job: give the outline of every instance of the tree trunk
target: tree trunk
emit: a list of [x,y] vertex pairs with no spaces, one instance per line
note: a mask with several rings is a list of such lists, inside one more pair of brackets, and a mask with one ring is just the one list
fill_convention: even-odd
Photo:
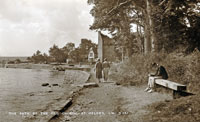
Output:
[[151,6],[149,2],[149,0],[146,0],[146,13],[145,11],[146,15],[145,28],[145,37],[146,35],[145,40],[145,54],[151,52],[155,52],[155,43],[156,39],[154,34],[153,21],[151,16],[151,12],[152,12]]
[[144,30],[145,32],[144,45],[144,53],[147,54],[151,52],[151,40],[149,28],[149,25],[145,24]]

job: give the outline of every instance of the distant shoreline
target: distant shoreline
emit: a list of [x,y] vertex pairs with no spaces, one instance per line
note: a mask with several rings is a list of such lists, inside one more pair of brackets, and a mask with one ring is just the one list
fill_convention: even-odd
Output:
[[[40,64],[26,63],[22,63],[18,64],[5,64],[5,68],[14,68],[29,69],[53,69],[53,66],[49,64]],[[1,67],[3,67],[3,65],[0,66]]]
[[4,60],[7,61],[13,61],[17,59],[20,59],[22,61],[26,61],[29,56],[0,56],[0,62]]
[[1,65],[0,64],[0,68],[13,68],[28,69],[41,69],[56,70],[60,71],[71,70],[77,70],[86,71],[90,71],[91,67],[92,66],[86,65],[77,65],[71,66],[67,64],[56,65],[54,64],[42,64],[26,63],[20,63],[18,64],[5,64],[5,66]]

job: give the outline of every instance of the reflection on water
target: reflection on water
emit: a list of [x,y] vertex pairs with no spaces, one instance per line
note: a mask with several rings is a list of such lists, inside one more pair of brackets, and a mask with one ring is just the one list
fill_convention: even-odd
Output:
[[41,84],[44,83],[50,83],[48,84],[55,83],[62,83],[64,78],[64,72],[51,71],[47,70],[29,69],[14,69],[0,68],[0,91],[2,94],[2,90],[7,95],[12,94],[12,92],[21,94],[22,93],[26,93],[38,91],[42,90],[41,88]]
[[[44,83],[55,84],[60,84],[62,85],[64,81],[65,73],[63,72],[45,70],[31,69],[18,69],[0,68],[0,103],[1,101],[0,108],[0,116],[1,120],[10,121],[22,121],[23,118],[21,118],[17,119],[17,116],[10,116],[9,117],[8,112],[23,112],[27,111],[32,112],[43,109],[54,100],[63,95],[66,91],[66,87],[58,87],[60,86],[54,87],[42,87],[41,84]],[[52,92],[47,92],[49,91],[54,91]]]

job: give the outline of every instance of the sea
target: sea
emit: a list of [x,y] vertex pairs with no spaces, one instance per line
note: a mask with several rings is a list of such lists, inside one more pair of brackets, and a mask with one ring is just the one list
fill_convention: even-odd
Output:
[[[0,122],[2,121],[11,122],[19,121],[23,121],[27,118],[25,117],[31,117],[35,111],[35,113],[47,110],[47,107],[59,100],[60,98],[71,90],[70,86],[66,85],[64,87],[64,79],[66,75],[65,72],[55,71],[51,70],[35,69],[20,69],[4,68],[0,68]],[[47,83],[50,85],[44,86],[41,85],[45,83]],[[27,112],[30,116],[24,116]]]

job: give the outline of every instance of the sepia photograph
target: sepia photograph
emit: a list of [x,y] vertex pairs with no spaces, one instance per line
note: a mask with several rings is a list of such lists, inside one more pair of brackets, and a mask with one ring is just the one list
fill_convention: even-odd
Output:
[[200,122],[200,0],[0,0],[0,122]]

